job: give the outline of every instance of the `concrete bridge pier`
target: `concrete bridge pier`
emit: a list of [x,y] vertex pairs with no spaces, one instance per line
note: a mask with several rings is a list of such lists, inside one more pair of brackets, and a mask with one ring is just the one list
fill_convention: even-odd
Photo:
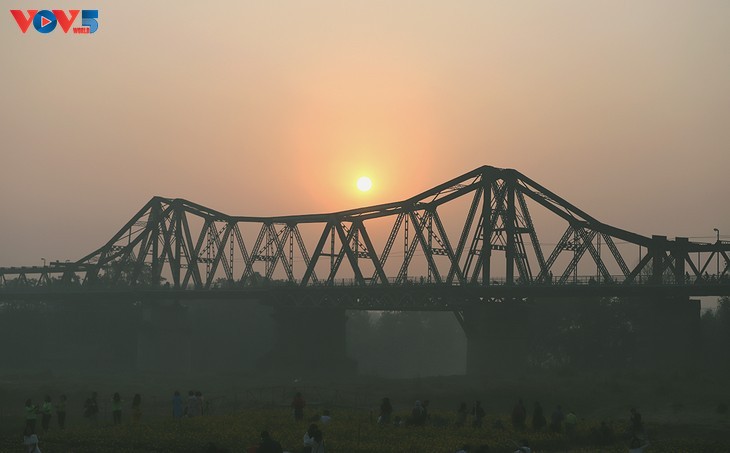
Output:
[[145,373],[171,373],[184,374],[191,371],[191,326],[188,308],[175,301],[156,301],[143,303],[142,316],[137,342],[137,371]]
[[701,309],[699,300],[685,297],[665,298],[658,297],[640,302],[636,319],[636,353],[637,361],[634,365],[639,369],[647,369],[654,368],[673,371],[692,369],[697,363],[700,353],[700,321]]
[[357,368],[356,361],[346,356],[346,327],[347,317],[344,309],[334,308],[305,308],[276,306],[272,315],[275,325],[276,337],[273,349],[260,360],[259,367],[265,372],[296,378],[309,375],[356,374]]
[[529,309],[521,302],[509,302],[489,303],[467,309],[463,313],[463,325],[467,340],[467,353],[466,374],[473,376],[513,376],[525,370],[529,345]]

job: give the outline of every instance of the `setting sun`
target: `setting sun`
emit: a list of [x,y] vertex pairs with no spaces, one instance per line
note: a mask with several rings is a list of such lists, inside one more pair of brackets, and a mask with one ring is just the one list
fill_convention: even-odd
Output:
[[365,192],[370,190],[372,186],[372,182],[370,178],[363,176],[364,177],[360,177],[357,181],[357,186],[360,191]]

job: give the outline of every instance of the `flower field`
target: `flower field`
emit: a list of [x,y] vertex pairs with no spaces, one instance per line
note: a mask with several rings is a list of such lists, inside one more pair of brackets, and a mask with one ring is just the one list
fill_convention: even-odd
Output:
[[[257,444],[261,430],[266,429],[280,442],[286,451],[297,452],[301,450],[302,436],[308,426],[307,422],[294,422],[289,411],[283,408],[244,409],[237,413],[178,420],[166,419],[148,420],[138,425],[128,423],[118,426],[104,425],[92,426],[84,424],[73,426],[65,431],[53,430],[46,435],[41,435],[40,449],[45,453],[155,453],[170,452],[193,453],[213,451],[245,452],[247,448]],[[548,432],[514,431],[508,423],[508,416],[485,418],[484,428],[456,427],[451,423],[456,415],[452,412],[431,413],[432,424],[424,427],[376,425],[368,412],[351,409],[333,409],[333,422],[323,427],[328,453],[401,453],[434,452],[453,453],[466,443],[472,446],[489,445],[489,452],[511,452],[515,450],[515,441],[528,440],[535,452],[627,452],[627,442],[622,425],[611,425],[616,437],[607,445],[602,445],[597,437],[598,423],[582,420],[574,437],[568,440],[565,435]],[[694,436],[691,429],[684,429],[672,436],[673,428],[658,426],[649,426],[651,445],[647,452],[713,452],[730,451],[730,444],[718,437]],[[0,452],[22,452],[22,435],[15,438],[4,436],[0,441]],[[221,450],[210,450],[211,443]]]

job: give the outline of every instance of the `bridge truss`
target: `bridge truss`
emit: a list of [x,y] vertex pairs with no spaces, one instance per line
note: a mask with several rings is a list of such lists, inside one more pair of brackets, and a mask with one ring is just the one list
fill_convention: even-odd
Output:
[[[647,237],[602,223],[516,170],[483,166],[403,201],[327,214],[272,217],[233,216],[181,199],[153,197],[106,244],[75,262],[51,262],[48,266],[0,268],[0,298],[22,298],[33,295],[116,293],[168,291],[176,297],[207,297],[216,291],[236,297],[255,294],[265,288],[277,288],[268,292],[291,301],[335,299],[351,307],[370,299],[370,307],[398,309],[399,303],[384,303],[390,293],[401,305],[420,297],[416,287],[427,287],[440,310],[469,293],[480,299],[518,297],[565,292],[565,288],[587,287],[613,295],[637,286],[656,291],[669,288],[690,295],[730,294],[730,242],[700,243],[683,238]],[[541,241],[534,220],[536,212],[550,223],[561,225],[563,233],[556,242]],[[448,303],[435,296],[435,288],[467,291]],[[585,269],[591,269],[590,277],[584,275]]]

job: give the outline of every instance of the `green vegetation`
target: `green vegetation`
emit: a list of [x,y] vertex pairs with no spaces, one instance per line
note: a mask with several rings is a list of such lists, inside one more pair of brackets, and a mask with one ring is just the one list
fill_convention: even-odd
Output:
[[[329,408],[334,422],[323,429],[330,453],[433,452],[452,453],[464,444],[489,445],[493,452],[514,452],[512,441],[527,439],[537,452],[627,452],[629,408],[636,405],[642,414],[651,445],[647,452],[711,452],[730,451],[730,415],[727,410],[730,392],[723,384],[727,379],[700,376],[616,373],[610,377],[562,371],[502,380],[472,379],[458,376],[448,377],[393,380],[361,377],[348,379],[286,381],[254,376],[217,375],[191,377],[95,376],[6,375],[0,379],[0,452],[19,452],[22,436],[24,399],[31,396],[37,404],[47,392],[56,400],[62,391],[68,395],[68,428],[64,433],[57,430],[54,416],[49,434],[40,436],[43,453],[140,453],[161,452],[204,453],[211,442],[232,452],[241,452],[258,442],[260,430],[267,429],[290,451],[297,452],[308,423],[294,423],[289,405],[295,391],[301,389],[308,403],[305,413],[305,420]],[[579,421],[576,436],[571,440],[548,431],[516,431],[511,427],[510,410],[520,396],[526,403],[529,427],[534,401],[541,401],[547,420],[557,404],[576,412]],[[378,406],[383,396],[390,396],[394,406],[394,416],[407,417],[415,399],[431,400],[431,422],[427,427],[377,426]],[[200,385],[210,405],[209,416],[177,421],[171,419],[171,389],[179,388],[184,393]],[[453,427],[459,402],[464,401],[470,406],[474,399],[480,399],[488,413],[481,430],[472,430],[469,419],[463,428]],[[92,391],[98,391],[100,408],[98,426],[92,427],[81,415],[82,403]],[[125,401],[122,426],[112,426],[110,403],[113,391],[119,391]],[[131,395],[142,393],[142,420],[138,426],[131,423]],[[603,446],[597,431],[602,421],[607,421],[614,434],[614,441]],[[494,427],[499,419],[504,429]]]
[[[138,453],[161,452],[205,453],[210,443],[233,452],[245,452],[246,448],[257,444],[260,430],[266,428],[289,451],[299,451],[307,423],[294,423],[287,408],[249,409],[231,414],[179,420],[161,419],[138,425],[128,423],[121,426],[101,425],[97,427],[78,425],[64,432],[54,431],[40,438],[43,453],[96,453],[101,451],[111,453]],[[466,443],[475,446],[487,444],[493,452],[510,452],[514,450],[514,441],[527,439],[536,452],[560,451],[583,452],[626,452],[625,426],[613,423],[612,428],[616,434],[614,442],[602,445],[597,433],[599,426],[595,421],[580,420],[576,434],[572,439],[544,430],[540,432],[515,431],[508,425],[508,415],[487,417],[483,429],[467,427],[457,428],[450,424],[456,415],[451,412],[436,412],[431,415],[433,422],[444,426],[413,427],[409,426],[378,426],[366,412],[352,409],[339,409],[334,411],[334,422],[324,427],[328,451],[334,453],[343,452],[354,453],[453,452]],[[652,452],[712,452],[727,451],[729,444],[718,435],[713,437],[687,426],[675,427],[667,425],[650,424],[647,428],[650,434]],[[0,452],[18,452],[20,437],[3,436]],[[498,419],[505,428],[495,428]]]

